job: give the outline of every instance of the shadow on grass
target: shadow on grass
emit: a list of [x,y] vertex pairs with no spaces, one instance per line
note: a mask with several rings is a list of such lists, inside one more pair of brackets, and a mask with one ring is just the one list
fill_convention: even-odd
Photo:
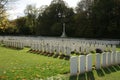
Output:
[[103,69],[100,69],[96,70],[98,76],[101,77],[105,76],[103,71],[101,70]]
[[59,56],[59,54],[56,54],[52,57],[54,58],[58,58]]
[[87,80],[95,80],[95,78],[93,72],[91,71],[92,72],[87,72]]
[[81,74],[74,76],[70,76],[69,80],[95,80],[95,79],[94,75],[92,71],[88,72],[87,72],[83,74]]
[[117,70],[115,71],[120,71],[120,65],[115,65],[113,67]]
[[[115,72],[120,71],[120,65],[113,65],[115,66],[111,66],[103,68],[96,70],[98,76],[100,77],[104,77],[106,75],[104,74],[109,74]],[[84,74],[80,74],[75,76],[71,76],[70,75],[69,80],[95,80],[94,74],[92,70],[91,72],[85,72]]]
[[70,56],[65,56],[65,60],[70,60]]
[[77,75],[73,76],[70,76],[69,80],[77,80]]
[[81,74],[78,76],[78,80],[86,80],[86,74],[84,73],[85,74]]
[[104,70],[105,74],[110,74],[111,72],[109,68],[107,67],[103,68],[102,69]]
[[111,66],[109,67],[108,67],[111,72],[116,72],[117,70],[113,67],[115,66]]
[[109,74],[117,71],[120,71],[120,66],[119,65],[116,65],[107,67],[97,70],[96,71],[98,76],[101,77],[105,76],[105,74]]
[[48,57],[52,57],[54,54],[55,53],[50,53],[49,52]]
[[23,50],[23,48],[18,48],[5,46],[1,46],[8,49],[16,50],[20,51],[18,50]]

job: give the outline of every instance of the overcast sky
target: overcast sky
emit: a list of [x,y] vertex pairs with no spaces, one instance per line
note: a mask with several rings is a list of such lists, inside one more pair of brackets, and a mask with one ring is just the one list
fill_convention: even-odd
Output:
[[[52,0],[19,0],[14,3],[15,4],[10,5],[11,8],[8,12],[10,16],[9,15],[9,19],[13,19],[17,18],[18,15],[19,17],[24,15],[24,10],[26,7],[26,5],[31,4],[35,4],[37,8],[38,7],[39,7],[43,5],[49,5],[50,4]],[[80,0],[63,0],[68,3],[69,7],[71,7],[75,8],[77,4]]]

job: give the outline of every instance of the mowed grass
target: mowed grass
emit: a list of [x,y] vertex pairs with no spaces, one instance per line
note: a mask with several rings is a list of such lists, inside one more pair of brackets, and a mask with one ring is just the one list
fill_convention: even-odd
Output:
[[[70,76],[70,62],[66,60],[50,57],[45,56],[41,55],[39,55],[31,53],[26,52],[30,49],[26,48],[22,49],[24,50],[19,50],[8,48],[7,48],[0,46],[0,80],[41,80],[39,79],[48,80],[119,80],[120,78],[120,65],[112,66],[104,69],[98,70],[94,70],[91,72],[87,72],[84,74],[79,75],[75,76]],[[95,59],[94,56],[93,59]],[[94,65],[94,62],[93,63]]]
[[49,77],[54,76],[58,74],[63,74],[68,73],[70,72],[69,65],[70,65],[69,61],[56,58],[53,58],[45,56],[29,53],[26,52],[30,49],[28,49],[26,48],[22,50],[18,50],[7,48],[1,47],[0,45],[0,80],[26,80],[43,79]]

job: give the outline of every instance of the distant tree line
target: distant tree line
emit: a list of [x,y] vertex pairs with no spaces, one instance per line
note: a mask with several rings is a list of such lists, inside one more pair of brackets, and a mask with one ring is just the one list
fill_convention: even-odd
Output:
[[68,37],[76,37],[95,38],[120,38],[120,0],[82,0],[79,2],[78,3],[75,9],[71,8],[67,5],[67,3],[62,0],[53,0],[49,6],[43,6],[39,8],[36,8],[35,5],[27,5],[25,11],[24,9],[25,16],[23,17],[18,18],[12,21],[8,21],[9,23],[10,24],[8,29],[4,30],[4,33],[0,28],[0,34],[19,35],[29,35],[48,36],[60,36],[62,33],[63,23],[65,23],[66,33]]

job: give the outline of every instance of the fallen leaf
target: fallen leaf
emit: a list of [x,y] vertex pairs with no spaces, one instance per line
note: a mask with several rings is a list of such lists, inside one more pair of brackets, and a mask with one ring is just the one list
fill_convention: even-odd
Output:
[[6,71],[3,71],[3,74],[6,74]]

